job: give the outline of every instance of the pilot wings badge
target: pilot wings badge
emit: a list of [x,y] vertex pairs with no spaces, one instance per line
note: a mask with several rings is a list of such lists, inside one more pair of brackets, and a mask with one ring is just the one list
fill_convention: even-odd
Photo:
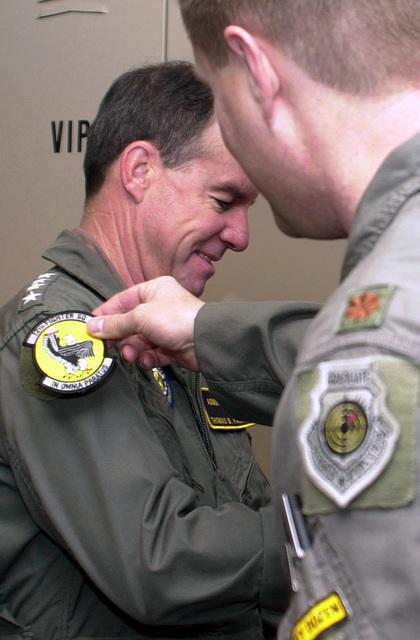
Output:
[[24,344],[33,348],[33,361],[43,376],[39,382],[43,387],[60,394],[77,394],[86,392],[103,381],[111,371],[115,359],[107,356],[105,342],[88,334],[85,322],[93,316],[84,312],[72,311],[67,311],[47,318],[34,327],[26,338]]

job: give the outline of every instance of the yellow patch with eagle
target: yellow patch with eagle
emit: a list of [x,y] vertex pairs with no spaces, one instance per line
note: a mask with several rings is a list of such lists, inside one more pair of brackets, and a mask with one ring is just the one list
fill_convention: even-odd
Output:
[[204,405],[205,412],[209,425],[214,429],[240,429],[253,426],[255,423],[240,421],[233,418],[227,413],[214,397],[212,397],[208,388],[202,387],[201,389]]
[[40,375],[36,383],[55,394],[69,395],[85,393],[104,381],[111,371],[115,359],[107,356],[106,344],[103,340],[89,336],[86,326],[86,321],[94,316],[80,311],[66,311],[44,319],[31,330],[24,341],[24,346],[31,348],[33,360]]

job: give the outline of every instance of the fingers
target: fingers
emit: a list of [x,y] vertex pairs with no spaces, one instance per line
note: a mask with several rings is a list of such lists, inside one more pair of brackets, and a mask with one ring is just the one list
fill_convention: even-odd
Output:
[[98,316],[120,314],[131,310],[139,304],[140,298],[139,286],[137,285],[120,292],[95,309],[93,313]]
[[158,278],[133,286],[120,292],[95,309],[93,313],[97,316],[106,316],[120,314],[124,314],[135,309],[141,303],[147,302],[154,297],[166,297],[177,292],[184,292],[184,290],[172,276],[163,276]]
[[141,333],[142,322],[141,313],[141,308],[135,308],[132,312],[122,313],[111,315],[95,317],[87,321],[87,327],[88,331],[92,336],[105,339],[113,339],[120,340],[134,334]]
[[138,361],[142,369],[146,370],[150,370],[156,367],[163,367],[168,365],[173,364],[177,361],[176,358],[164,353],[158,348],[146,351],[145,351],[138,356]]
[[92,336],[108,340],[124,340],[124,344],[121,348],[122,355],[130,362],[138,361],[144,369],[148,369],[176,362],[182,366],[197,371],[198,367],[195,355],[194,342],[194,324],[197,313],[204,303],[187,291],[173,277],[165,276],[133,287],[118,294],[95,310],[96,317],[87,321],[87,329]]
[[143,369],[148,370],[160,366],[165,366],[169,364],[173,364],[175,360],[171,354],[163,352],[148,341],[144,340],[142,336],[136,335],[129,338],[122,343],[119,348],[120,353],[127,362],[133,363],[137,361]]

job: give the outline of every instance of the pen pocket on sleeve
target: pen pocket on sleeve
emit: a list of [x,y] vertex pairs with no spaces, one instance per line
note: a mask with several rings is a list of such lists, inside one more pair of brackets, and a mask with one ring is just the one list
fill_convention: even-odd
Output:
[[[323,640],[358,640],[352,622],[353,613],[331,569],[328,561],[316,544],[304,550],[304,557],[297,558],[293,547],[289,544],[287,552],[293,592],[289,607],[281,622],[278,632],[277,640],[315,640],[322,634]],[[370,636],[366,636],[365,640],[370,640]]]

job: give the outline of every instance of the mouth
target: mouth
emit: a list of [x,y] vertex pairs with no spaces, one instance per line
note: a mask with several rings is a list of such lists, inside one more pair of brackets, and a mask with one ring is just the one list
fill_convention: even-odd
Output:
[[197,251],[197,254],[203,259],[210,264],[212,264],[213,260],[211,257],[205,254],[200,251]]

